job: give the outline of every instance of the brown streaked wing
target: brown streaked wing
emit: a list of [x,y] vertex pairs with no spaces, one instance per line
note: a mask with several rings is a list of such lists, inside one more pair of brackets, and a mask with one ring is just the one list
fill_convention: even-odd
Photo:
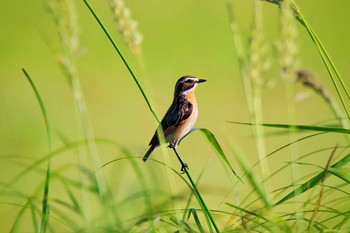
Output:
[[[163,118],[161,122],[164,134],[165,137],[172,133],[180,123],[187,119],[191,116],[193,110],[193,106],[190,102],[186,101],[183,101],[179,103],[181,104],[172,104]],[[154,135],[149,144],[150,145],[159,145],[159,141],[157,131],[156,131]]]

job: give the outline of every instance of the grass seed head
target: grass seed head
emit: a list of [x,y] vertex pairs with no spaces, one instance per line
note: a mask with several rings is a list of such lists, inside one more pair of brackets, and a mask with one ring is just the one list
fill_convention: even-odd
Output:
[[143,40],[143,36],[138,30],[138,23],[131,18],[131,13],[130,9],[126,7],[124,1],[122,0],[110,0],[110,5],[113,12],[117,27],[118,32],[122,35],[125,44],[130,48],[133,53],[137,54],[141,52],[141,44]]

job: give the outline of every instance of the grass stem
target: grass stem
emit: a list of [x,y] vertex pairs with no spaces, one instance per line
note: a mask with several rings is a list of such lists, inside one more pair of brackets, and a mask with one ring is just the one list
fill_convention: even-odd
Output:
[[216,232],[219,233],[220,231],[217,225],[215,220],[212,215],[210,210],[207,205],[205,201],[197,187],[197,186],[192,177],[190,173],[188,168],[186,167],[185,166],[184,171],[190,182],[194,191],[195,191],[196,197],[197,195],[199,202],[200,200],[200,204],[204,209],[205,213],[209,218]]
[[149,108],[149,109],[159,124],[160,121],[158,117],[155,112],[155,111],[148,98],[144,90],[134,72],[126,60],[120,49],[119,49],[117,45],[114,41],[110,34],[106,28],[93,9],[87,0],[83,0],[86,5],[100,26],[109,40],[112,45],[117,52],[120,57],[127,68],[132,77],[141,93],[145,100]]
[[[50,184],[51,168],[51,159],[48,159],[46,172],[46,176],[43,196],[42,201],[42,215],[40,227],[40,233],[46,232],[48,227],[49,221],[50,212],[49,197]],[[46,131],[47,140],[49,153],[53,152],[52,151],[51,126],[50,128],[50,126],[46,109],[43,101],[37,88],[27,72],[23,67],[22,70],[24,74],[29,82],[34,92],[38,102],[40,106],[41,112],[44,120]]]

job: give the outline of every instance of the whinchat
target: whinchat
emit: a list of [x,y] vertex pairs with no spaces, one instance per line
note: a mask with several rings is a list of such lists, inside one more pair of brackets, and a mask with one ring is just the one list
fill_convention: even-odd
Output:
[[[196,87],[199,83],[205,82],[207,80],[196,78],[192,76],[185,76],[180,78],[177,82],[175,86],[174,98],[172,103],[170,107],[163,118],[159,126],[162,127],[162,131],[164,136],[164,141],[170,144],[169,147],[174,149],[175,152],[182,165],[182,172],[187,165],[181,158],[177,152],[176,148],[179,142],[193,127],[197,119],[198,115],[198,109],[196,100],[194,92]],[[144,163],[151,154],[160,144],[157,129],[154,135],[149,144],[150,148],[149,149],[143,158]]]

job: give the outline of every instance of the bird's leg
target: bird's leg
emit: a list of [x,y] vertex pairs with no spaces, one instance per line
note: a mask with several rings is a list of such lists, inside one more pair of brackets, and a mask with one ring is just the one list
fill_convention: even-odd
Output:
[[175,143],[174,142],[170,142],[168,148],[174,148],[175,147]]
[[188,166],[183,160],[177,151],[177,143],[176,143],[171,147],[174,151],[182,166],[181,169],[182,172],[184,172],[185,168],[189,169]]

